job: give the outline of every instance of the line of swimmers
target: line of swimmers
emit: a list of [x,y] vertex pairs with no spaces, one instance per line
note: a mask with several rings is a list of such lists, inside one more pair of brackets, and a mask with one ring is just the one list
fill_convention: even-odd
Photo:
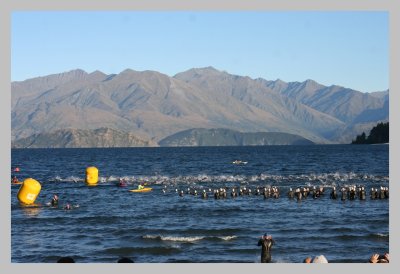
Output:
[[[240,196],[244,196],[257,195],[262,196],[266,199],[269,198],[273,198],[277,199],[281,196],[279,187],[273,186],[271,187],[257,187],[253,190],[248,187],[222,187],[214,189],[209,188],[208,191],[205,189],[199,190],[189,187],[186,191],[175,189],[175,191],[181,198],[185,195],[199,196],[204,199],[212,196],[216,199],[225,199],[229,196],[233,198]],[[340,195],[335,187],[331,187],[331,191],[329,196],[331,199],[352,200],[358,199],[363,200],[367,200],[367,193],[364,186],[353,186],[340,187]],[[326,187],[320,186],[318,187],[314,186],[312,187],[298,187],[294,189],[290,186],[287,196],[291,199],[295,199],[300,200],[305,199],[310,196],[315,199],[324,196]],[[371,188],[369,196],[371,200],[380,199],[389,199],[389,188],[381,186],[380,188]],[[165,195],[166,192],[165,187],[162,191]]]

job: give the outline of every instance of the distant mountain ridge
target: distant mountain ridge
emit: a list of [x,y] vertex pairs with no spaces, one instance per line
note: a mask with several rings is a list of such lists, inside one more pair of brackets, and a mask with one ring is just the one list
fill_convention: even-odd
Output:
[[227,129],[189,129],[172,135],[164,139],[159,142],[160,146],[254,146],[277,145],[312,145],[314,143],[300,136],[292,134],[272,132],[267,133],[263,132],[244,133]]
[[69,129],[57,130],[53,132],[36,134],[29,137],[16,140],[12,142],[12,148],[77,148],[100,147],[146,147],[169,146],[254,146],[277,145],[312,145],[312,142],[300,136],[286,133],[276,133],[272,132],[268,133],[262,132],[250,133],[246,133],[225,129],[192,129],[179,132],[165,138],[158,143],[151,140],[145,140],[138,138],[132,134],[107,128],[100,128],[93,130]]
[[337,86],[326,87],[311,80],[287,83],[281,80],[271,81],[235,75],[209,67],[191,69],[171,77],[155,71],[144,71],[140,72],[128,69],[118,74],[107,75],[99,71],[88,73],[82,70],[77,70],[11,83],[11,117],[12,141],[37,134],[70,128],[86,130],[93,130],[104,127],[131,134],[142,140],[150,140],[157,142],[178,132],[195,128],[224,128],[244,132],[281,132],[299,135],[316,143],[349,143],[354,136],[362,130],[367,131],[380,121],[388,121],[388,91],[369,94]]
[[17,140],[12,143],[12,148],[79,148],[102,147],[139,147],[158,146],[156,143],[149,140],[143,140],[138,138],[132,134],[122,132],[107,128],[101,128],[93,130],[69,129],[57,130],[53,132],[36,134],[29,137]]

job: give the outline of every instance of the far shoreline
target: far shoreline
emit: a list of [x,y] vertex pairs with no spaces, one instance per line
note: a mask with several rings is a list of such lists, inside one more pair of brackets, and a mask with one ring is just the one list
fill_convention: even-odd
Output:
[[[353,146],[354,144],[310,144],[308,145],[256,145],[234,146],[160,146],[128,147],[42,147],[20,148],[11,148],[11,150],[16,150],[39,149],[136,149],[151,148],[149,149],[160,148],[232,148],[255,147],[303,147],[326,146],[345,146],[349,145]],[[358,146],[369,145],[388,145],[391,143],[381,143],[377,144],[356,144]]]

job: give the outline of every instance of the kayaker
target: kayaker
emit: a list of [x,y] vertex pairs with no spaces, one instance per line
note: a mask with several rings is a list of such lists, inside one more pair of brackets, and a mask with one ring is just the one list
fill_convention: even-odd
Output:
[[144,187],[143,183],[140,183],[138,186],[138,190],[140,190],[144,189]]

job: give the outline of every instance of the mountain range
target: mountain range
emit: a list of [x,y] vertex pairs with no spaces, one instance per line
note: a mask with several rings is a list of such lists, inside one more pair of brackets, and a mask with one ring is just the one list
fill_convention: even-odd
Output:
[[258,132],[244,133],[227,129],[191,129],[182,131],[167,137],[159,142],[159,146],[239,146],[254,146],[277,145],[312,145],[314,143],[300,136],[286,133],[268,132]]
[[315,143],[349,143],[360,132],[369,130],[379,121],[389,121],[389,90],[372,93],[365,93],[336,85],[324,86],[312,80],[301,82],[285,82],[281,80],[269,81],[261,78],[255,79],[245,76],[233,75],[211,67],[191,69],[171,77],[155,71],[136,71],[128,69],[118,74],[106,74],[99,71],[88,73],[80,69],[11,83],[11,131],[13,144],[20,139],[53,133],[59,130],[96,130],[100,128],[107,128],[123,134],[132,134],[137,139],[151,146],[170,136],[179,132],[197,128],[208,129],[228,129],[244,133],[259,132],[278,132],[299,135]]

